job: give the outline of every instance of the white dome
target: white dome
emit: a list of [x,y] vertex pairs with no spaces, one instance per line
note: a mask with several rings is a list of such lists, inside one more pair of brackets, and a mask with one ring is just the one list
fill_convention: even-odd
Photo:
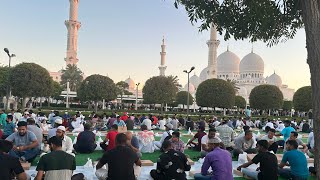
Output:
[[240,59],[237,55],[232,52],[228,50],[227,51],[219,55],[217,59],[217,73],[239,73],[239,69]]
[[195,86],[195,88],[197,88],[201,82],[200,78],[196,75],[194,74],[191,78],[190,76],[189,82]]
[[203,81],[207,80],[208,78],[209,67],[207,67],[203,69],[200,74],[200,80]]
[[258,55],[252,52],[251,52],[242,59],[240,63],[240,73],[249,73],[253,72],[254,73],[258,72],[259,73],[263,73],[264,71],[264,62],[262,58]]
[[[193,84],[189,83],[189,92],[190,94],[194,94],[196,90],[195,86]],[[188,86],[187,88],[188,84],[187,83],[184,87],[184,91],[188,91]]]
[[130,77],[124,81],[129,85],[129,89],[132,89],[130,90],[135,89],[135,83]]
[[274,74],[273,74],[266,79],[267,83],[267,84],[274,85],[279,87],[282,86],[282,81],[281,77],[274,72]]

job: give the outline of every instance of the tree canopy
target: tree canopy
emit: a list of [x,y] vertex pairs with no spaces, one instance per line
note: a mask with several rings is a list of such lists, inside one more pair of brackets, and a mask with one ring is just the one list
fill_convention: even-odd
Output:
[[69,87],[71,91],[76,91],[77,89],[77,88],[83,80],[83,73],[77,66],[77,65],[72,64],[68,64],[66,68],[67,69],[60,70],[62,71],[61,80],[60,84],[66,87],[67,82],[69,81]]
[[293,107],[293,102],[291,101],[285,101],[284,100],[282,109],[284,110],[291,111],[291,110]]
[[60,96],[61,94],[62,90],[63,92],[63,87],[60,85],[61,84],[55,81],[53,81],[52,84],[52,90],[50,96],[55,99],[64,99]]
[[100,101],[104,99],[108,101],[116,99],[116,87],[113,81],[113,80],[108,77],[96,74],[94,75],[89,76],[83,81],[82,81],[77,91],[77,96],[78,96],[80,100],[87,101]]
[[117,83],[116,82],[117,94],[118,95],[122,96],[121,97],[121,99],[123,95],[132,95],[132,93],[128,91],[129,86],[128,83],[124,82],[125,81],[121,81]]
[[259,109],[261,110],[274,109],[278,109],[282,108],[283,102],[283,95],[279,88],[276,86],[272,85],[268,85],[264,84],[266,85],[261,85],[257,86],[254,88],[252,90],[249,97],[250,106],[253,108]]
[[7,89],[9,77],[9,67],[7,66],[0,66],[0,96],[5,96],[7,92]]
[[50,95],[51,94],[52,86],[52,79],[49,74],[49,73],[46,69],[39,65],[34,63],[21,63],[12,68],[9,77],[12,89],[12,93],[14,96],[25,97],[46,97]]
[[156,77],[152,77],[146,81],[142,91],[143,91],[143,93],[144,103],[149,104],[155,104],[172,103],[174,100],[177,92],[177,88],[171,78],[163,76],[154,76]]
[[235,99],[235,106],[237,106],[239,108],[245,108],[246,106],[246,100],[241,96],[236,96]]
[[293,99],[293,105],[295,110],[302,111],[310,111],[308,110],[312,109],[312,90],[311,86],[304,86],[306,87],[302,87],[295,92]]
[[220,79],[208,79],[200,84],[196,92],[196,101],[199,106],[208,107],[209,107],[230,108],[234,106],[235,102],[235,91],[233,86],[228,82],[224,80]]
[[[187,91],[181,91],[177,93],[176,96],[176,103],[178,104],[187,105],[187,101],[188,103],[187,99],[188,93]],[[189,92],[189,105],[192,105],[193,103],[193,98],[191,94]]]

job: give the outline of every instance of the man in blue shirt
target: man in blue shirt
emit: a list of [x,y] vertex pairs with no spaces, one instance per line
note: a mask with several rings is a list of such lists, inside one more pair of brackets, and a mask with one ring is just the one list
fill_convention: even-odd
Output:
[[[309,175],[309,173],[307,165],[307,160],[305,156],[301,151],[297,150],[298,146],[298,143],[294,140],[289,140],[286,142],[286,146],[288,151],[284,153],[282,160],[279,166],[278,172],[280,176],[286,179],[288,179],[307,180]],[[290,164],[290,169],[283,169],[283,168],[286,164]]]
[[15,128],[16,126],[13,122],[13,116],[9,114],[8,116],[7,114],[7,121],[6,119],[7,124],[5,125],[3,130],[3,134],[2,138],[5,139],[9,136],[15,132]]
[[118,127],[122,127],[120,126],[125,127],[126,126],[125,122],[122,120],[120,120],[120,116],[117,116],[117,119],[118,120],[114,121],[113,125],[117,125]]
[[284,140],[282,140],[278,141],[278,145],[281,146],[285,146],[285,142],[290,136],[291,132],[295,131],[296,130],[292,127],[291,126],[291,122],[288,120],[287,120],[283,122],[285,123],[284,124],[285,128],[281,131],[281,133],[283,136]]

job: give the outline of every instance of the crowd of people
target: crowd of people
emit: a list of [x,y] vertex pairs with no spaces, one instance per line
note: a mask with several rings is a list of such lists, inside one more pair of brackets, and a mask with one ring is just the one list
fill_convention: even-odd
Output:
[[[286,178],[305,179],[310,175],[307,165],[307,158],[313,155],[314,149],[314,136],[310,124],[303,120],[299,126],[295,120],[273,120],[259,119],[251,120],[250,111],[246,112],[246,117],[220,118],[212,117],[209,121],[202,117],[196,123],[190,119],[176,116],[137,115],[125,113],[119,115],[115,112],[109,116],[104,113],[101,117],[93,112],[87,120],[79,111],[73,117],[66,111],[61,117],[57,111],[53,111],[46,117],[44,113],[35,114],[32,110],[22,112],[18,110],[7,114],[0,110],[0,124],[1,128],[0,155],[4,162],[10,161],[7,166],[0,164],[0,179],[11,179],[14,171],[14,176],[19,179],[25,179],[29,178],[22,168],[21,163],[34,161],[36,157],[41,155],[36,169],[37,173],[35,179],[69,179],[73,176],[82,177],[80,174],[72,175],[76,167],[76,154],[89,154],[100,148],[105,152],[96,166],[96,174],[99,179],[134,179],[139,176],[141,169],[141,158],[144,153],[152,153],[156,151],[161,151],[156,168],[150,172],[150,176],[155,179],[186,179],[186,173],[191,167],[184,152],[186,148],[199,152],[199,157],[205,158],[200,173],[195,175],[195,179],[233,179],[232,170],[232,158],[236,158],[242,153],[257,154],[252,160],[238,167],[245,175],[255,179],[275,179],[279,176]],[[188,130],[188,136],[193,135],[192,130],[198,131],[185,143],[181,140],[182,130]],[[298,131],[310,133],[307,144],[303,143],[298,136]],[[106,131],[105,139],[97,142],[96,137],[98,131]],[[284,153],[279,165],[276,155],[280,146]],[[262,135],[252,132],[252,127],[265,131],[267,135]],[[136,134],[129,131],[123,133],[118,130],[124,127],[128,130],[141,129]],[[254,171],[248,166],[260,163],[259,169]],[[67,133],[73,133],[77,136],[73,142]],[[163,130],[163,134],[154,133],[154,130]],[[154,140],[156,136],[161,136],[159,141]],[[237,133],[240,128],[243,132],[241,134]],[[118,173],[121,168],[123,173]],[[283,168],[290,164],[289,168]]]

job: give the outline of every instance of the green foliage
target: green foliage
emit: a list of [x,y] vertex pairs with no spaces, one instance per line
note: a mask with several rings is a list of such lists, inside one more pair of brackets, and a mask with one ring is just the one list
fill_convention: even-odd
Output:
[[52,84],[52,90],[50,96],[55,99],[62,99],[64,98],[60,96],[62,91],[63,91],[63,87],[60,85],[61,84],[55,81],[53,81]]
[[277,86],[271,85],[259,85],[252,89],[252,90],[249,97],[250,106],[253,108],[259,109],[261,110],[274,109],[278,109],[282,108],[283,102],[283,95],[279,88]]
[[122,81],[121,81],[117,83],[116,82],[117,95],[120,95],[122,99],[123,95],[132,95],[132,93],[127,90],[129,87],[129,86],[126,82]]
[[227,40],[233,36],[235,40],[241,40],[249,38],[253,41],[260,40],[264,42],[268,42],[269,45],[273,45],[286,40],[293,38],[296,33],[298,28],[301,28],[303,24],[301,16],[300,0],[252,0],[248,1],[240,0],[195,0],[191,1],[187,0],[175,0],[175,5],[177,9],[179,4],[184,6],[190,20],[192,24],[196,24],[200,22],[199,30],[201,31],[209,28],[213,22],[217,25],[217,29],[220,33],[224,32],[224,39]]
[[237,85],[235,80],[233,80],[227,79],[227,83],[228,81],[233,87],[235,91],[235,93],[238,93],[239,89],[240,89]]
[[99,101],[104,99],[108,101],[116,99],[116,86],[113,81],[113,80],[108,77],[96,74],[88,77],[83,81],[81,83],[78,89],[77,94],[77,95],[81,100],[86,101]]
[[302,87],[295,92],[293,99],[293,105],[295,110],[302,111],[310,111],[308,110],[312,109],[312,90],[311,86],[304,86],[306,87]]
[[153,104],[172,103],[174,100],[177,92],[177,88],[171,78],[163,76],[154,76],[156,77],[152,77],[146,81],[145,85],[143,88],[143,93],[144,103],[149,104]]
[[5,96],[7,92],[8,81],[9,75],[9,67],[7,66],[0,66],[0,96]]
[[67,85],[68,80],[69,82],[69,87],[71,91],[76,91],[77,89],[77,88],[83,80],[83,73],[77,66],[77,65],[68,64],[66,68],[66,69],[61,70],[62,72],[61,78],[61,82],[60,82],[65,88]]
[[50,95],[52,90],[52,79],[49,74],[49,73],[46,69],[39,65],[34,63],[21,63],[12,68],[9,77],[12,89],[12,93],[14,96],[25,97],[46,97]]
[[[188,103],[187,99],[188,93],[187,91],[181,91],[177,93],[176,96],[176,103],[178,104],[187,105],[187,101]],[[189,92],[189,105],[192,105],[193,103],[193,98],[191,94]]]
[[183,85],[179,84],[179,80],[177,76],[176,76],[171,75],[167,76],[173,83],[176,87],[176,92],[180,91],[179,90],[182,86]]
[[285,110],[291,110],[293,107],[293,102],[291,101],[284,101],[283,104],[282,109]]
[[200,84],[198,87],[196,94],[196,101],[199,106],[208,107],[212,107],[229,108],[233,107],[235,103],[235,93],[234,88],[231,84],[224,80],[220,79],[208,79]]
[[241,96],[236,96],[235,99],[235,106],[237,106],[239,108],[245,108],[246,106],[246,100]]

